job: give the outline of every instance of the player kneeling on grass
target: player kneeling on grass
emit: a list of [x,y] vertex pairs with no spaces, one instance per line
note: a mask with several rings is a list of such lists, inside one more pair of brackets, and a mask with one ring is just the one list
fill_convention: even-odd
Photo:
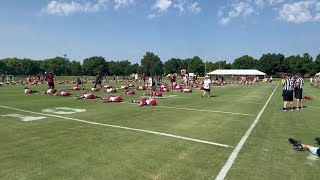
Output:
[[[303,144],[299,141],[292,138],[288,138],[289,142],[293,145],[293,149],[297,150],[298,151],[303,151],[307,150],[314,155],[320,156],[320,148],[318,147],[311,146],[309,145]],[[317,144],[320,144],[320,138],[318,137],[319,138],[315,138],[315,139],[317,142]]]
[[107,98],[102,98],[103,101],[104,99],[103,103],[116,102],[122,102],[123,100],[121,97],[117,96],[110,96]]
[[139,106],[156,106],[157,104],[156,100],[152,99],[143,98],[141,101],[138,101],[132,100],[133,103],[139,103]]
[[30,94],[37,93],[39,91],[35,91],[30,89],[26,87],[24,91],[25,94]]
[[70,93],[66,91],[63,91],[59,92],[53,95],[56,96],[65,96],[66,97],[71,96],[71,93]]
[[78,99],[77,97],[77,101],[79,99],[94,99],[101,98],[101,97],[94,95],[90,93],[84,93],[83,95],[79,96],[79,98],[77,95]]

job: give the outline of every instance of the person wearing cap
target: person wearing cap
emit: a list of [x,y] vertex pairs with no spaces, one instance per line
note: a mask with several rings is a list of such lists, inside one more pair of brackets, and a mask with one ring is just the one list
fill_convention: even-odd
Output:
[[203,80],[204,85],[203,83],[204,91],[204,92],[202,96],[203,98],[206,94],[207,93],[208,93],[208,97],[210,97],[211,82],[211,81],[208,75],[206,75],[205,78],[204,82]]

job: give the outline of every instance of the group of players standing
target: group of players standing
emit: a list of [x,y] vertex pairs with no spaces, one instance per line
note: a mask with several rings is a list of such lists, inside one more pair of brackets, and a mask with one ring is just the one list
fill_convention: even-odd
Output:
[[[283,100],[283,108],[280,110],[284,111],[289,110],[287,106],[288,106],[288,102],[289,103],[291,107],[291,111],[295,110],[294,109],[298,110],[303,109],[303,103],[302,98],[303,100],[303,95],[304,81],[300,74],[294,75],[292,76],[288,74],[285,79],[282,80],[283,88],[283,94],[282,92]],[[295,97],[297,101],[296,107],[294,107],[293,97]]]

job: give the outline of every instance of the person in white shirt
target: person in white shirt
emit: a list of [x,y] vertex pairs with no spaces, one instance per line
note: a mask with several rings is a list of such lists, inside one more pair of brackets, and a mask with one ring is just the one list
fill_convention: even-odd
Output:
[[208,93],[208,97],[210,97],[210,95],[211,83],[212,83],[208,75],[206,75],[205,78],[204,82],[203,80],[204,85],[203,83],[204,91],[204,92],[202,96],[203,98],[206,94],[207,93]]

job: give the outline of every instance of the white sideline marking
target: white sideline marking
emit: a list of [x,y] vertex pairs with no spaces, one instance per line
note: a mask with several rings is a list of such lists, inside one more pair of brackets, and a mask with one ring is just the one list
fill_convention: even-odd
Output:
[[96,122],[92,122],[74,118],[67,117],[56,115],[41,113],[25,110],[9,107],[0,105],[0,107],[13,110],[24,112],[41,115],[55,117],[69,120],[74,121],[90,124],[94,125],[98,125],[102,126],[115,128],[128,130],[141,132],[163,136],[175,138],[190,141],[206,144],[218,146],[223,147],[233,147],[233,146],[217,143],[207,141],[203,140],[195,139],[181,136],[164,133],[153,131],[140,129],[127,127],[114,125],[109,124],[105,124]]
[[[188,108],[184,108],[165,106],[160,106],[156,105],[158,106],[153,106],[153,108],[165,108],[170,109],[185,110],[191,111],[204,112],[220,113],[227,114],[239,115],[246,116],[255,116],[251,114],[238,113],[234,112],[231,112],[219,111],[209,110],[193,109]],[[137,105],[134,103],[123,102],[121,103],[128,104],[133,104]]]
[[320,108],[320,106],[305,106],[307,107],[316,108]]
[[269,102],[274,94],[276,90],[279,85],[279,82],[278,84],[273,91],[263,107],[250,127],[246,132],[244,136],[241,139],[236,147],[233,151],[228,160],[221,170],[216,178],[216,180],[223,180],[227,174],[234,162],[237,157],[238,154],[242,148],[247,139],[250,135],[252,131],[260,119],[261,116],[265,110]]
[[319,100],[320,100],[320,98],[319,98],[311,93],[305,90],[303,90],[314,97]]

